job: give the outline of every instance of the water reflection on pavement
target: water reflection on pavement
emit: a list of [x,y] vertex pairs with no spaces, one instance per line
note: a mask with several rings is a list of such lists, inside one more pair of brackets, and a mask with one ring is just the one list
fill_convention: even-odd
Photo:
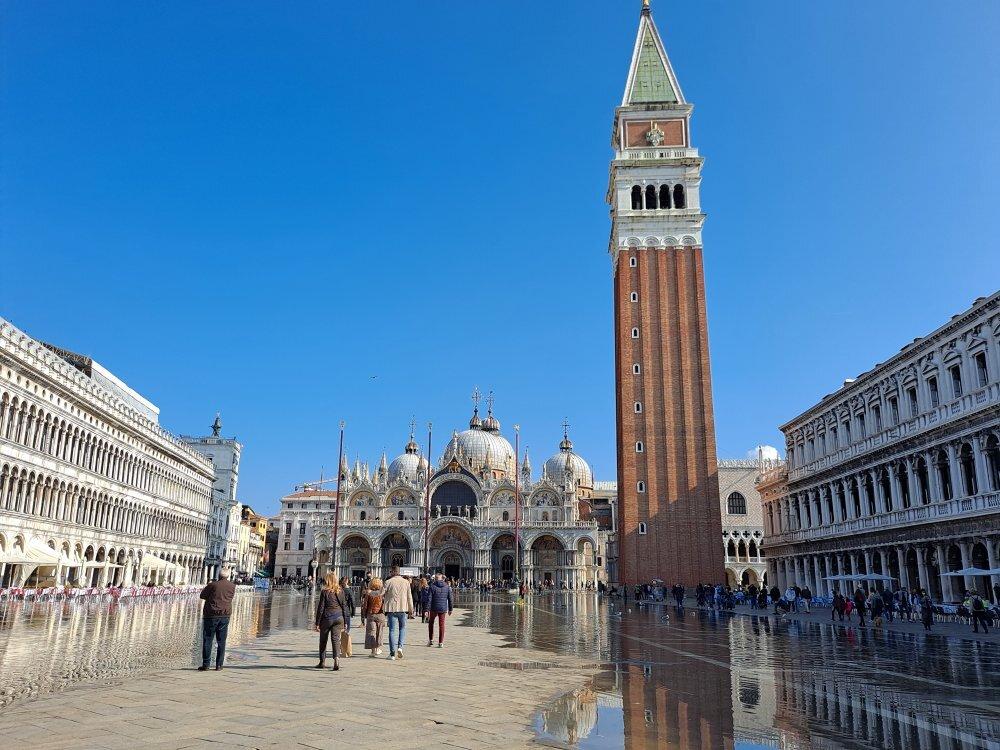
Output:
[[523,609],[500,598],[472,605],[470,622],[502,634],[521,647],[570,652],[605,666],[590,685],[578,686],[539,711],[535,724],[540,743],[559,747],[643,750],[655,748],[921,748],[1000,748],[1000,649],[996,645],[933,636],[839,628],[821,623],[777,622],[768,617],[754,618],[664,607],[621,609],[617,604],[608,608],[591,593],[556,593],[533,598]]
[[[91,679],[116,679],[168,667],[200,663],[201,624],[201,601],[195,597],[136,600],[125,603],[101,602],[13,602],[0,605],[0,707],[20,699],[60,690],[74,682]],[[280,629],[309,627],[311,611],[308,598],[295,591],[281,591],[272,595],[241,591],[236,597],[228,635],[228,658],[240,659],[239,646]]]

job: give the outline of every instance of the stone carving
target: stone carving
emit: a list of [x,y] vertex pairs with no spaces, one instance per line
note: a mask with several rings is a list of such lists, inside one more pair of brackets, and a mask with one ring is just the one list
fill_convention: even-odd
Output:
[[664,132],[654,123],[646,134],[646,140],[649,145],[655,147],[659,147],[664,142],[665,136]]

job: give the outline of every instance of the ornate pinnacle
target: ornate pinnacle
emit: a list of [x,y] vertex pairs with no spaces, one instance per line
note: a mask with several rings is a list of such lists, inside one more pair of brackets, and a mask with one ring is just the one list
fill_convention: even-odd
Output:
[[642,0],[642,6],[641,15],[650,15],[650,0]]

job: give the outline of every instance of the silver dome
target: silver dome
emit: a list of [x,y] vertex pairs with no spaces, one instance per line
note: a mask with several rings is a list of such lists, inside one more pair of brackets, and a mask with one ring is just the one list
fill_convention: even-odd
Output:
[[469,463],[473,468],[478,469],[484,467],[488,458],[491,468],[504,471],[508,476],[513,476],[515,468],[514,450],[510,443],[501,435],[478,429],[471,429],[458,433],[453,439],[446,450],[445,459],[450,458],[452,449],[457,449],[461,461]]
[[414,453],[405,453],[395,458],[389,466],[388,473],[390,482],[394,482],[401,479],[411,482],[416,482],[418,477],[418,471],[420,467],[420,457]]
[[564,433],[564,437],[560,444],[559,452],[550,457],[544,464],[543,473],[552,481],[558,483],[563,480],[568,460],[573,470],[574,477],[581,487],[592,489],[594,485],[592,471],[588,463],[580,456],[573,452],[573,443],[568,439],[568,434]]

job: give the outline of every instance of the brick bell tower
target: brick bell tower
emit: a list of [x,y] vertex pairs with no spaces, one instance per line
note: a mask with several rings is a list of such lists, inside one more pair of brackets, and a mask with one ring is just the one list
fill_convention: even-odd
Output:
[[662,578],[669,586],[678,581],[687,586],[724,580],[724,566],[702,256],[702,214],[699,193],[703,160],[689,143],[692,106],[686,101],[651,15],[648,0],[644,0],[623,98],[615,113],[612,140],[614,150],[607,199],[611,207],[612,226],[609,246],[614,278],[619,528],[619,579],[631,584]]

